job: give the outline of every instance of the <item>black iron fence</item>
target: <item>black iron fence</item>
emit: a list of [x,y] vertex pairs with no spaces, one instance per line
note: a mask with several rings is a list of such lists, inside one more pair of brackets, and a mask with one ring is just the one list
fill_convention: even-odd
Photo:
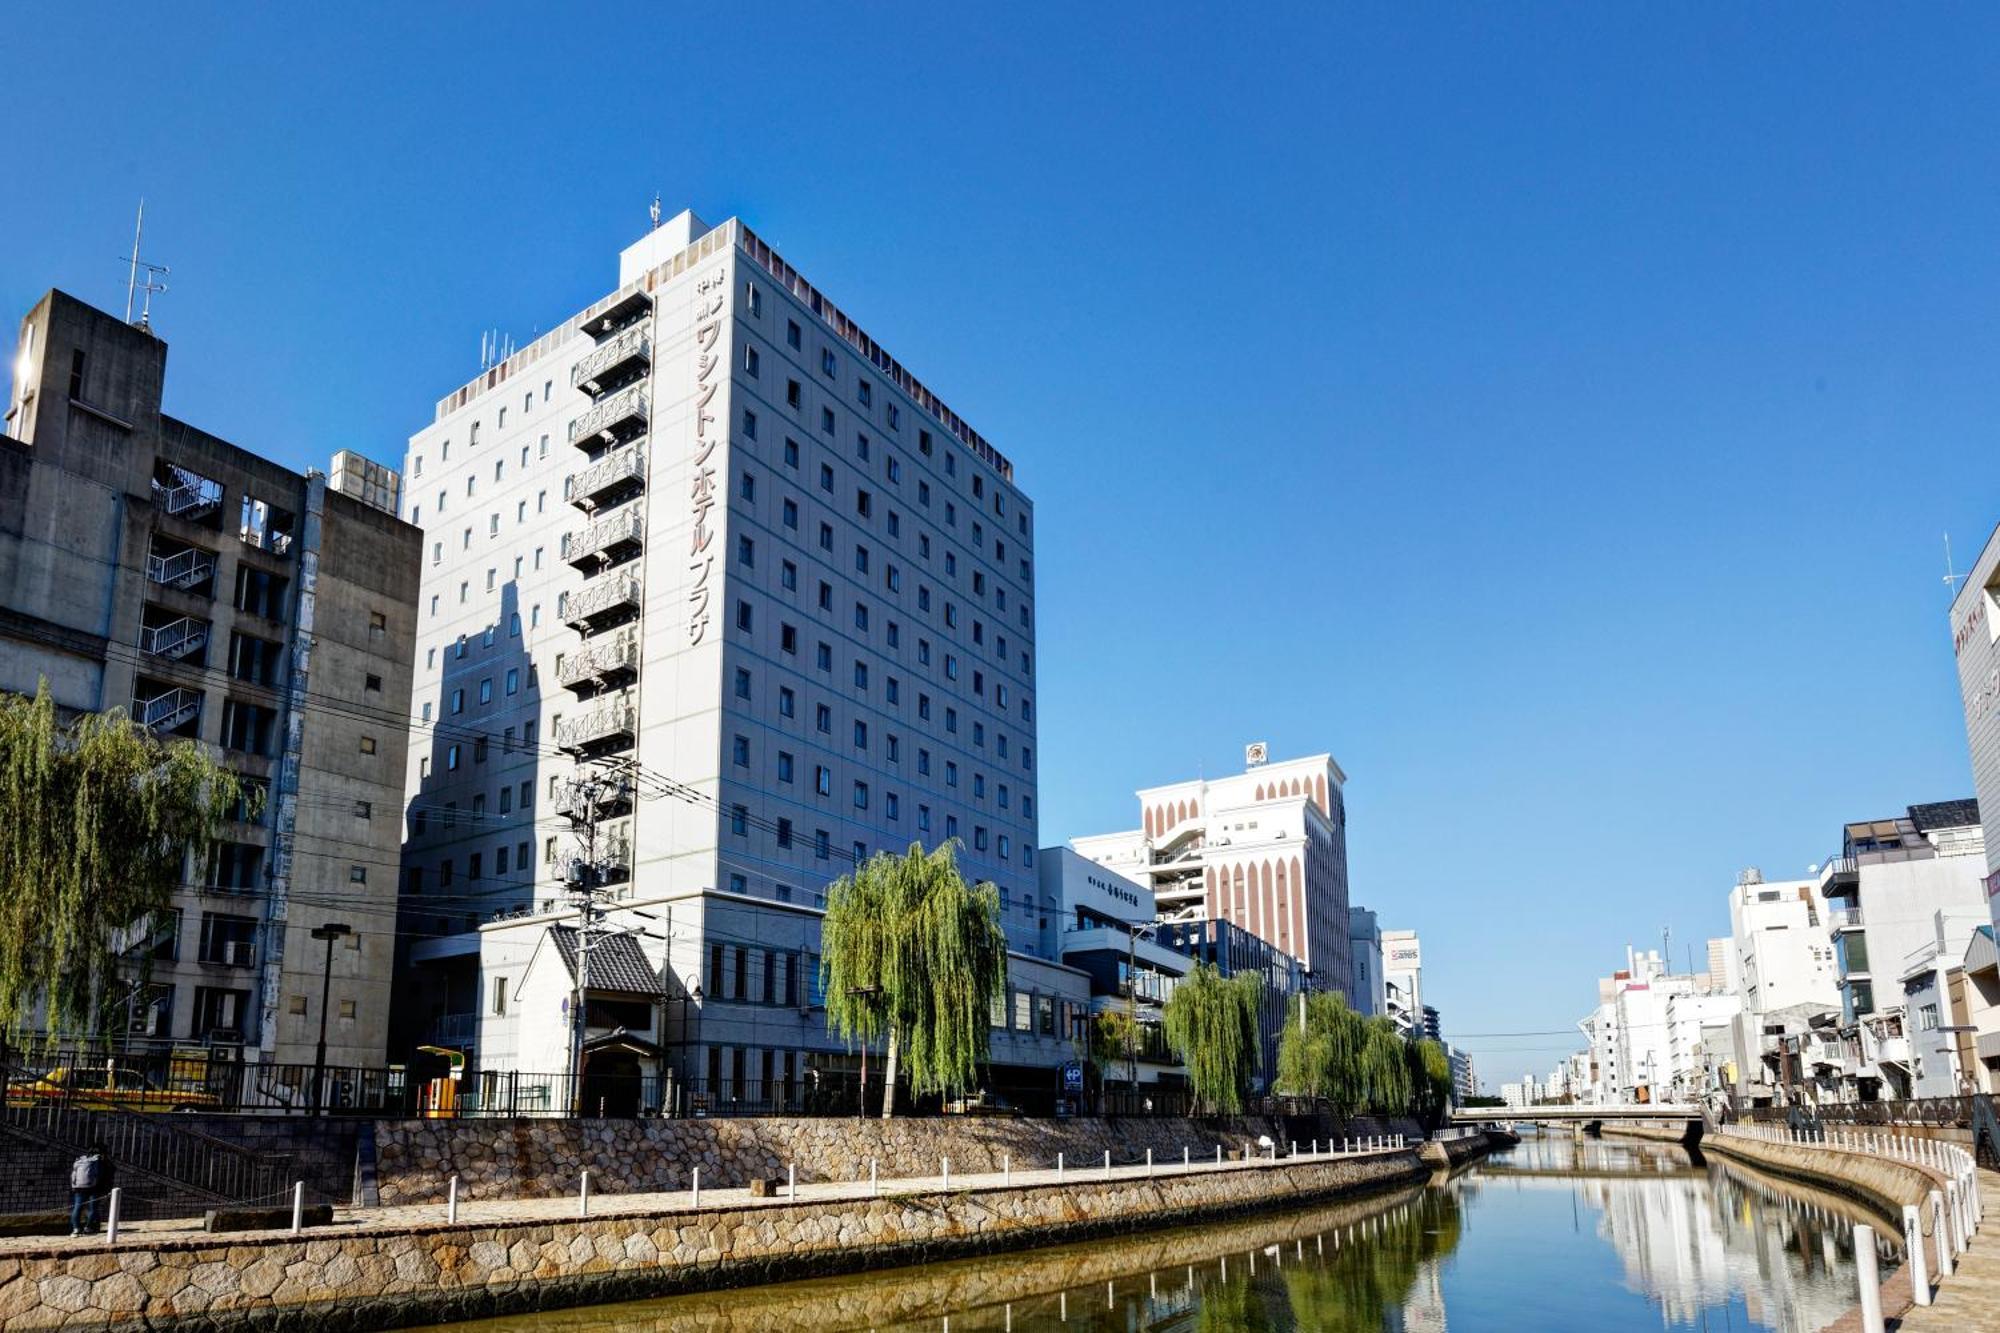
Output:
[[1825,1123],[1863,1125],[1947,1127],[1969,1128],[1973,1123],[1976,1103],[1982,1100],[1990,1102],[1990,1097],[1959,1096],[1953,1097],[1846,1103],[1831,1102],[1796,1106],[1765,1106],[1740,1109],[1738,1113],[1742,1118],[1761,1123],[1790,1123],[1801,1118]]

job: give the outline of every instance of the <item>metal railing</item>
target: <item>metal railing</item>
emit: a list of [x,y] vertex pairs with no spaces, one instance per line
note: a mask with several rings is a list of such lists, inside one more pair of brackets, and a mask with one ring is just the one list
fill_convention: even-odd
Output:
[[609,452],[594,463],[572,475],[568,483],[568,502],[589,512],[598,508],[596,497],[614,488],[632,490],[643,487],[646,474],[646,464],[643,445],[633,444]]
[[559,601],[559,615],[563,622],[574,627],[582,625],[607,611],[627,606],[636,610],[640,604],[643,590],[640,579],[634,574],[622,573],[615,576],[591,581],[581,589],[564,592]]
[[586,389],[614,368],[628,361],[650,362],[651,352],[649,331],[643,326],[631,328],[604,342],[576,363],[572,371],[572,388]]
[[556,746],[565,749],[577,749],[620,736],[630,736],[636,734],[636,710],[628,696],[619,695],[603,705],[576,717],[563,719],[555,727]]
[[157,585],[186,589],[203,582],[212,576],[215,564],[214,557],[198,548],[191,547],[170,556],[148,554],[147,577]]
[[1844,1125],[1970,1127],[1973,1121],[1975,1101],[1992,1099],[1984,1095],[1849,1103],[1825,1102],[1810,1105],[1754,1107],[1744,1109],[1741,1114],[1753,1123],[1789,1123],[1797,1111],[1815,1120]]
[[636,669],[639,661],[639,645],[636,635],[627,633],[601,642],[587,642],[577,649],[564,655],[557,674],[559,683],[566,688]]
[[168,514],[191,520],[207,516],[221,508],[222,492],[220,485],[174,468],[178,484],[170,485],[156,478],[151,482],[155,503]]
[[159,626],[142,626],[138,645],[147,653],[172,659],[181,659],[201,649],[209,641],[210,623],[189,616]]
[[1862,927],[1865,923],[1862,909],[1858,906],[1850,908],[1838,908],[1830,910],[1828,914],[1828,924],[1833,929],[1856,928]]
[[649,418],[649,407],[646,384],[641,383],[608,396],[572,423],[568,434],[571,443],[584,444],[600,438],[613,441],[618,439],[623,428],[635,425],[643,431]]
[[152,697],[135,701],[135,712],[141,725],[158,730],[170,730],[184,723],[199,712],[203,698],[202,691],[181,687],[177,687]]
[[642,511],[635,506],[579,529],[564,534],[561,545],[562,558],[568,563],[575,563],[596,555],[616,545],[628,542],[644,542],[644,520]]

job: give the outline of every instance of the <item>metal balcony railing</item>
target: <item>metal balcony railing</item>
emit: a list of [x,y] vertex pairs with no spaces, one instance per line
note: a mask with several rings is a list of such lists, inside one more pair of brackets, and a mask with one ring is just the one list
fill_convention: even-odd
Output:
[[200,519],[217,511],[221,507],[222,495],[220,486],[179,470],[173,469],[177,484],[169,484],[156,477],[151,481],[155,504],[168,514],[190,520]]
[[197,548],[192,547],[170,556],[149,554],[147,560],[147,577],[157,585],[182,589],[191,588],[209,580],[215,568],[215,557]]
[[569,438],[574,445],[587,449],[622,443],[645,432],[649,418],[647,385],[640,383],[604,398],[571,424]]
[[601,642],[593,642],[565,655],[557,674],[560,685],[573,690],[595,691],[620,678],[636,672],[639,661],[639,648],[637,636],[629,633]]
[[199,713],[203,697],[200,691],[183,687],[178,687],[149,697],[135,700],[134,711],[140,724],[155,730],[168,731],[179,727]]
[[644,529],[643,512],[636,507],[625,510],[564,535],[562,543],[562,556],[565,561],[580,568],[590,567],[643,546]]
[[579,360],[572,370],[572,386],[594,396],[621,386],[646,370],[651,364],[650,332],[642,326],[629,328],[606,341]]
[[589,513],[607,507],[642,491],[645,485],[646,463],[642,445],[635,443],[603,455],[593,464],[572,475],[567,489],[570,504]]
[[559,614],[564,623],[580,630],[593,629],[637,613],[641,602],[642,584],[637,574],[622,574],[593,580],[580,589],[563,593],[559,600]]
[[557,746],[566,750],[588,752],[616,748],[622,743],[629,743],[636,735],[636,709],[628,695],[620,695],[578,716],[560,720],[555,729]]
[[1862,909],[1858,906],[1850,908],[1838,908],[1830,910],[1828,914],[1829,926],[1834,930],[1857,929],[1864,927],[1864,918]]
[[632,849],[629,839],[622,837],[613,837],[600,842],[597,865],[607,882],[621,882],[630,878],[632,871]]
[[579,330],[595,339],[604,340],[630,327],[653,309],[652,299],[645,290],[635,289],[611,300],[599,311],[579,323]]
[[180,661],[199,651],[207,644],[210,632],[210,623],[191,617],[184,617],[163,625],[142,627],[139,640],[141,649],[150,654]]
[[586,819],[591,812],[589,808],[594,802],[595,813],[599,819],[629,813],[633,806],[634,788],[627,779],[606,777],[593,782],[567,781],[558,786],[554,809],[559,816],[579,821]]

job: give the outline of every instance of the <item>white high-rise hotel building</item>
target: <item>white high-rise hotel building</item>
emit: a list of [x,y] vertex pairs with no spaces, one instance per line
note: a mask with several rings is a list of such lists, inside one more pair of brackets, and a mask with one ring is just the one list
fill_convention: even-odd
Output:
[[[1033,507],[1014,484],[1011,464],[737,219],[711,228],[685,211],[622,252],[618,289],[446,397],[409,445],[404,513],[426,533],[415,699],[435,738],[412,749],[404,908],[413,977],[404,1040],[457,1036],[486,1066],[561,1070],[569,1039],[558,996],[574,983],[561,927],[574,921],[562,881],[586,798],[576,779],[597,775],[597,854],[615,884],[612,924],[632,929],[592,973],[591,1030],[624,1029],[614,1061],[701,1080],[787,1082],[837,1049],[812,1005],[823,892],[864,853],[960,838],[966,874],[998,885],[1013,947],[1032,954],[1044,923],[1037,903]],[[660,996],[644,994],[636,962],[659,970]]]

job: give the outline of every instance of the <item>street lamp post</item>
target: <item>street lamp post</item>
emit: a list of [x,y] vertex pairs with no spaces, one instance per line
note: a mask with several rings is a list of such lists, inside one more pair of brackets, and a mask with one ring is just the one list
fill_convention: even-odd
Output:
[[321,1111],[326,1057],[327,1012],[330,987],[331,959],[334,941],[353,934],[353,927],[345,923],[329,922],[312,929],[311,938],[325,942],[325,958],[323,970],[322,991],[311,1100],[312,1113],[316,1115]]

